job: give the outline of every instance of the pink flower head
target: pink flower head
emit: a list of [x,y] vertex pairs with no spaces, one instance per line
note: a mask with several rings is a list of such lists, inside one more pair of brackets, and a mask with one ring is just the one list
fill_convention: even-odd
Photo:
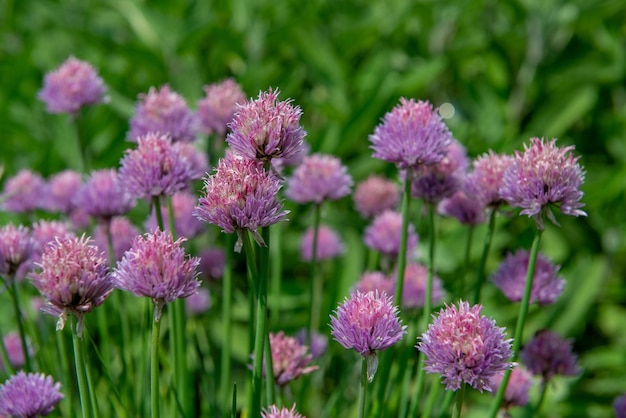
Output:
[[295,169],[293,175],[288,182],[288,187],[285,194],[291,200],[298,203],[304,203],[311,202],[319,204],[326,200],[337,200],[349,194],[353,183],[346,167],[341,164],[341,160],[333,156],[318,154],[314,154],[304,158],[302,164]]
[[133,142],[137,142],[137,138],[144,136],[149,133],[154,133],[168,135],[172,138],[172,142],[190,142],[195,140],[195,119],[184,98],[179,94],[171,90],[167,84],[157,89],[150,87],[148,94],[140,94],[138,103],[135,108],[135,114],[130,122],[131,127],[128,135],[128,139]]
[[199,287],[196,293],[191,294],[190,296],[185,299],[185,310],[187,314],[191,314],[198,315],[205,313],[210,307],[212,303],[210,293],[208,289],[203,287]]
[[90,238],[83,236],[79,238],[68,234],[57,238],[43,252],[39,266],[41,271],[31,275],[34,285],[47,300],[43,310],[58,317],[57,330],[63,329],[68,315],[73,312],[78,318],[76,333],[81,336],[83,327],[83,316],[94,308],[102,304],[113,290],[113,285],[108,270],[108,264],[104,253],[95,246]]
[[[182,236],[188,238],[192,238],[198,235],[205,230],[205,224],[198,219],[194,215],[195,206],[198,198],[187,191],[176,192],[172,197],[172,206],[174,214],[174,221],[176,236]],[[153,230],[157,228],[156,215],[154,209],[145,224],[146,230]],[[167,205],[162,205],[161,210],[162,216],[165,224],[164,226],[165,230],[169,230],[168,213]]]
[[[317,253],[316,257],[317,261],[335,258],[341,255],[344,251],[344,245],[337,233],[331,229],[321,224],[318,231]],[[314,228],[309,228],[302,237],[300,244],[300,253],[303,260],[308,261],[312,261],[313,252]]]
[[[529,399],[529,392],[533,384],[532,375],[529,371],[522,366],[517,365],[512,371],[504,396],[504,408],[507,409],[517,406],[523,406],[527,404]],[[498,372],[493,377],[491,383],[491,387],[499,387],[505,372]]]
[[[365,229],[364,242],[367,247],[375,250],[387,256],[394,258],[399,254],[402,228],[402,214],[391,210],[387,210],[374,218],[371,224]],[[418,241],[418,237],[412,224],[409,224],[407,247],[407,253],[413,253],[417,247]]]
[[[491,279],[494,284],[501,290],[508,299],[514,302],[522,301],[525,285],[529,259],[529,252],[525,250],[519,250],[513,254],[509,253],[493,275]],[[563,291],[565,280],[560,276],[558,276],[559,267],[550,262],[550,260],[543,255],[539,253],[536,263],[532,289],[531,292],[530,303],[538,303],[542,305],[551,304],[555,302]]]
[[571,156],[574,146],[556,147],[556,138],[548,142],[538,138],[531,138],[530,145],[525,145],[525,152],[516,152],[514,164],[505,172],[500,190],[501,196],[512,206],[522,208],[521,214],[533,217],[539,229],[543,229],[544,213],[552,223],[558,224],[551,210],[552,206],[558,206],[563,214],[573,216],[586,216],[585,212],[579,209],[585,205],[580,202],[583,193],[580,189],[584,180],[584,173],[578,162],[579,157]]
[[152,233],[137,236],[133,242],[131,249],[127,251],[113,272],[113,281],[116,288],[132,292],[136,296],[150,297],[155,304],[154,320],[159,322],[163,305],[179,298],[186,298],[195,293],[200,285],[197,269],[200,259],[187,257],[181,244],[186,240],[182,238],[174,241],[170,232],[157,230]]
[[280,331],[281,332],[269,334],[272,356],[273,370],[275,382],[280,386],[284,386],[291,381],[303,375],[308,374],[318,369],[318,367],[309,365],[312,360],[312,354],[308,353],[308,348],[300,343],[297,338],[284,335],[284,332]]
[[302,415],[296,411],[296,405],[294,404],[291,409],[285,407],[279,408],[275,405],[271,405],[267,408],[264,408],[261,414],[262,418],[307,418]]
[[[415,263],[408,263],[405,269],[402,294],[402,308],[410,309],[423,308],[426,296],[426,286],[428,274],[428,269],[423,265]],[[445,296],[443,285],[439,277],[434,275],[432,285],[432,304],[435,305],[439,304]],[[394,273],[392,277],[397,277],[397,273]],[[393,287],[395,288],[395,278]]]
[[94,217],[100,221],[108,222],[111,218],[126,214],[135,204],[135,200],[126,189],[118,176],[118,172],[113,169],[95,170],[77,193],[74,199],[75,206],[84,209],[90,216]]
[[369,219],[382,213],[387,210],[395,210],[399,201],[400,197],[398,186],[393,182],[383,177],[375,175],[370,175],[367,179],[357,184],[353,197],[354,203],[357,210],[363,218]]
[[46,104],[48,113],[66,113],[76,116],[83,106],[97,104],[106,101],[105,93],[106,89],[103,81],[99,76],[96,71],[89,63],[70,57],[57,69],[47,74],[44,79],[44,84],[42,88],[38,93],[38,97]]
[[[3,336],[2,341],[6,350],[9,361],[12,367],[15,369],[21,368],[25,364],[24,351],[23,349],[20,335],[16,332],[11,332]],[[26,339],[27,351],[29,353],[29,357],[32,357],[32,349],[29,343],[28,339]],[[0,370],[7,370],[2,359],[0,359]]]
[[[221,227],[223,232],[230,233],[237,232],[239,236],[244,229],[249,230],[260,245],[266,245],[257,230],[283,220],[288,211],[284,211],[277,195],[281,186],[280,181],[274,174],[265,171],[260,163],[237,155],[230,152],[219,161],[215,174],[205,178],[204,188],[206,195],[200,198],[194,214],[201,220]],[[240,238],[236,246],[236,251],[241,249]]]
[[446,154],[448,145],[452,140],[452,135],[437,112],[428,101],[417,101],[400,98],[400,104],[383,117],[382,123],[377,126],[374,132],[369,138],[374,157],[396,164],[398,168],[412,170],[423,165],[431,165],[440,162]]
[[45,416],[52,412],[54,408],[64,397],[60,392],[61,385],[53,381],[52,377],[44,375],[43,373],[27,373],[21,371],[12,376],[2,385],[0,385],[0,416],[15,417],[34,417]]
[[229,78],[220,82],[204,86],[205,97],[198,102],[198,107],[197,114],[199,121],[201,130],[206,134],[210,134],[214,133],[223,137],[226,133],[227,129],[227,125],[233,118],[237,109],[237,104],[243,104],[247,98],[239,85],[235,80]]
[[537,333],[530,342],[527,343],[520,352],[520,358],[530,372],[543,377],[544,381],[550,380],[554,375],[573,376],[579,375],[581,370],[578,364],[577,357],[572,351],[572,341],[564,339],[554,332],[547,330],[542,330]]
[[56,237],[62,237],[67,234],[72,234],[67,224],[59,221],[54,221],[40,220],[32,225],[32,234],[34,242],[34,255],[36,261],[40,261],[40,258],[48,244],[55,241]]
[[370,271],[362,274],[359,280],[354,287],[354,291],[358,291],[362,293],[373,292],[377,292],[381,294],[389,295],[393,296],[395,292],[395,284],[393,279],[391,279],[382,272],[378,271]]
[[45,201],[45,208],[50,211],[55,212],[59,212],[68,215],[74,209],[73,198],[82,185],[82,180],[81,176],[78,172],[71,170],[66,170],[53,175],[48,181],[46,186]]
[[462,188],[452,195],[438,203],[438,213],[442,215],[456,218],[461,224],[475,226],[485,222],[485,207],[482,201],[473,196],[470,195]]
[[31,212],[39,208],[43,207],[45,202],[42,196],[44,197],[45,183],[42,177],[38,174],[29,170],[24,169],[19,171],[16,175],[7,179],[4,185],[4,189],[0,199],[3,209],[9,212],[20,213]]
[[514,366],[509,360],[513,354],[511,347],[512,339],[507,339],[503,328],[497,327],[492,319],[480,315],[482,308],[481,304],[470,307],[468,302],[460,301],[458,310],[455,305],[446,305],[418,340],[417,348],[426,356],[425,365],[425,370],[430,373],[436,373],[442,376],[447,390],[457,391],[462,383],[466,383],[480,391],[492,391],[493,387],[491,380],[496,373],[506,370]]
[[136,236],[139,235],[139,230],[125,217],[113,217],[110,223],[99,224],[96,228],[94,234],[94,239],[96,244],[103,252],[108,253],[108,246],[107,229],[110,231],[113,248],[113,256],[115,260],[120,260],[126,251],[130,249],[133,241]]
[[198,148],[196,143],[186,142],[173,142],[173,148],[177,153],[180,159],[188,165],[188,176],[190,180],[197,180],[202,179],[209,169],[208,161],[206,153]]
[[278,101],[279,90],[270,89],[266,93],[260,92],[257,99],[248,101],[238,106],[233,119],[228,125],[231,130],[226,139],[231,148],[242,156],[258,161],[267,161],[277,157],[289,158],[300,153],[306,133],[299,123],[302,112],[298,106],[291,106],[291,100]]
[[490,150],[489,152],[481,155],[473,161],[473,171],[467,175],[465,186],[468,195],[483,203],[485,206],[494,207],[504,203],[500,190],[502,183],[504,174],[513,163],[514,161],[513,157],[503,154],[497,154]]
[[0,227],[0,275],[5,275],[13,277],[21,265],[27,261],[35,251],[35,243],[31,235],[30,229],[21,225],[17,226],[9,224],[4,226]]

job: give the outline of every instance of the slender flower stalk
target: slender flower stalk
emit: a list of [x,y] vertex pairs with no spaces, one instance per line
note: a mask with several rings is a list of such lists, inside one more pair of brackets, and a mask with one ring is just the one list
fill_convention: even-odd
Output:
[[26,340],[26,332],[24,327],[21,308],[20,309],[19,296],[17,290],[16,282],[15,278],[10,279],[9,291],[13,304],[14,312],[16,319],[22,348],[24,356],[25,363],[25,367],[27,372],[33,370],[32,368],[30,356],[28,352],[28,348]]
[[366,357],[362,357],[361,374],[359,392],[359,399],[358,418],[365,418],[366,395],[368,383],[368,376],[367,369],[368,369]]
[[227,244],[226,249],[225,261],[222,284],[222,306],[223,336],[224,340],[221,355],[221,372],[220,379],[221,401],[222,411],[227,411],[230,405],[231,398],[230,394],[231,384],[231,355],[232,333],[232,308],[233,286],[233,253],[232,248],[234,245],[234,234],[228,234],[226,240]]
[[480,300],[482,288],[485,277],[485,268],[493,237],[495,230],[495,219],[497,208],[493,206],[490,210],[488,228],[487,234],[485,240],[481,257],[477,271],[477,275],[474,290],[474,296],[473,300],[474,304],[480,303]]
[[455,407],[452,416],[454,418],[460,418],[462,410],[463,403],[467,384],[463,383],[458,391],[456,391],[456,396]]
[[90,418],[92,409],[90,400],[88,384],[86,378],[86,373],[84,361],[82,336],[78,332],[77,319],[71,320],[75,322],[71,328],[74,353],[74,359],[77,379],[82,416],[84,418]]
[[313,234],[313,240],[311,258],[311,262],[309,267],[310,271],[310,286],[309,327],[309,332],[307,340],[308,342],[315,331],[317,333],[319,326],[319,322],[322,286],[321,277],[319,279],[316,273],[318,250],[318,243],[321,212],[321,204],[316,204],[314,207]]
[[158,355],[159,351],[160,323],[156,316],[159,309],[158,305],[160,302],[155,301],[155,316],[152,325],[151,350],[151,418],[160,418],[159,385],[159,364]]

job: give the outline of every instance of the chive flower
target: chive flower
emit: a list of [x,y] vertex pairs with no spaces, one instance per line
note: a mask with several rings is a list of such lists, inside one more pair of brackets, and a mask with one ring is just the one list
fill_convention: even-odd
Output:
[[198,101],[197,106],[197,115],[199,120],[200,130],[205,134],[212,134],[214,133],[223,137],[227,131],[227,125],[233,118],[237,109],[237,105],[245,102],[246,96],[237,82],[231,78],[219,82],[204,86],[205,97]]
[[65,397],[60,392],[61,386],[59,382],[55,383],[51,376],[47,376],[42,373],[27,373],[21,371],[7,379],[4,384],[0,385],[0,416],[25,418],[45,416],[52,412],[57,404]]
[[577,356],[572,351],[572,341],[563,338],[556,333],[548,330],[541,330],[524,346],[520,352],[520,359],[532,374],[541,376],[546,382],[556,375],[569,376],[575,376],[580,374],[581,370],[578,364]]
[[359,213],[363,218],[368,219],[378,215],[387,210],[395,210],[400,200],[400,192],[396,183],[378,175],[370,175],[367,179],[357,184],[356,188],[353,195],[353,199],[355,207]]
[[324,201],[329,200],[337,200],[349,194],[353,183],[352,178],[347,171],[347,168],[341,164],[341,159],[328,155],[314,154],[304,158],[302,162],[294,171],[292,176],[288,181],[288,186],[285,194],[288,199],[298,203],[306,203],[311,202],[316,204],[320,204]]

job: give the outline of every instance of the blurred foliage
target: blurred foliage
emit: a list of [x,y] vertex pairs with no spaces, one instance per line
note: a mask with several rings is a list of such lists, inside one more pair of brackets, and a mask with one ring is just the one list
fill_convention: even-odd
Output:
[[[193,105],[203,96],[202,86],[232,75],[251,97],[271,86],[280,88],[282,98],[291,97],[304,110],[303,121],[312,150],[341,156],[357,182],[374,170],[394,175],[396,169],[371,158],[368,137],[381,117],[404,96],[431,100],[436,105],[453,104],[456,114],[446,122],[472,157],[489,150],[512,152],[531,136],[558,137],[560,145],[574,144],[587,173],[584,201],[587,219],[562,219],[562,228],[549,227],[541,249],[561,265],[563,274],[568,280],[566,294],[558,305],[535,313],[531,322],[533,329],[549,326],[574,339],[586,373],[567,393],[548,399],[544,409],[568,416],[606,416],[612,397],[626,390],[626,340],[624,336],[626,283],[626,4],[621,0],[524,0],[501,2],[494,0],[285,1],[249,0],[216,1],[62,0],[16,1],[0,1],[0,152],[5,178],[26,167],[47,175],[75,165],[72,133],[64,116],[48,115],[36,96],[44,75],[71,55],[93,63],[109,87],[110,104],[89,109],[83,116],[82,129],[89,134],[95,167],[116,166],[128,143],[124,140],[137,95],[167,82]],[[519,245],[529,247],[533,224],[526,217],[501,219],[493,250],[501,255]],[[461,231],[452,220],[441,220],[439,228],[446,232],[438,258],[442,275],[454,273],[462,260]],[[344,201],[325,212],[326,222],[345,228],[344,239],[358,244],[362,225],[349,214],[350,202]],[[347,289],[360,271],[364,255],[351,250],[348,261],[334,270],[344,273],[341,290]],[[292,221],[303,229],[310,219],[306,209],[293,207]],[[285,235],[286,259],[297,252],[297,232]],[[517,311],[500,308],[505,321],[512,321]],[[474,236],[482,238],[486,232],[480,227]],[[306,266],[296,265],[288,268],[296,272]]]

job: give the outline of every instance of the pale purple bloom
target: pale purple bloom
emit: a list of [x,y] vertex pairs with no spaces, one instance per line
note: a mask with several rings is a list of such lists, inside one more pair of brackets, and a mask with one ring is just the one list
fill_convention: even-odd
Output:
[[243,104],[247,98],[239,85],[235,80],[229,78],[219,82],[204,86],[205,97],[198,102],[198,107],[197,114],[202,132],[206,134],[212,134],[214,133],[223,137],[226,133],[227,129],[227,125],[233,118],[237,108],[237,104]]
[[[176,192],[172,197],[172,207],[174,215],[174,222],[176,235],[191,238],[195,237],[205,230],[205,224],[194,216],[194,210],[198,198],[187,191]],[[157,228],[156,215],[154,209],[145,224],[146,230],[153,230]],[[164,229],[169,231],[168,212],[167,204],[161,207],[162,217],[164,221]]]
[[185,299],[185,309],[188,314],[192,314],[199,315],[205,313],[210,307],[212,303],[210,293],[207,288],[199,287],[196,293],[191,294],[190,296]]
[[0,385],[0,416],[28,418],[48,415],[54,408],[64,397],[60,392],[61,386],[59,382],[55,383],[51,376],[47,376],[42,373],[25,373],[21,371],[12,376],[2,385]]
[[74,207],[74,208],[69,215],[69,218],[72,228],[77,231],[86,231],[91,225],[91,217],[85,209],[81,207]]
[[262,418],[307,418],[296,411],[296,405],[294,404],[291,409],[286,408],[288,407],[283,407],[279,409],[276,405],[270,405],[267,409],[265,407],[261,413]]
[[25,263],[35,251],[35,243],[31,235],[30,229],[21,225],[17,226],[10,224],[0,227],[0,275],[13,277],[22,263]]
[[[522,249],[513,254],[509,253],[492,276],[491,280],[504,294],[508,299],[514,302],[518,302],[522,300],[524,292],[529,259],[529,252]],[[550,260],[540,253],[537,258],[533,282],[530,299],[530,303],[538,303],[541,305],[551,304],[555,302],[562,293],[566,281],[560,276],[558,276],[559,266],[553,264]]]
[[174,150],[178,153],[180,159],[182,159],[188,166],[188,176],[190,180],[198,180],[203,178],[209,169],[209,164],[206,152],[199,150],[196,143],[188,142],[175,142],[173,145]]
[[224,272],[225,258],[226,256],[224,250],[220,248],[211,248],[203,250],[200,254],[200,262],[199,269],[205,277],[215,280],[222,278]]
[[307,141],[303,140],[302,146],[297,153],[287,158],[283,157],[276,157],[271,160],[272,168],[276,173],[282,174],[286,167],[296,167],[302,164],[304,159],[310,152],[310,145]]
[[485,206],[492,207],[498,206],[505,202],[500,193],[500,190],[504,174],[513,163],[514,161],[513,157],[503,154],[497,154],[490,150],[490,151],[476,158],[473,162],[473,171],[467,175],[465,185],[466,190],[468,195],[483,203]]
[[300,203],[306,203],[311,202],[319,204],[326,200],[337,200],[351,193],[352,179],[348,172],[346,167],[342,165],[340,159],[329,155],[314,154],[304,158],[302,164],[295,169],[292,176],[288,182],[288,187],[285,193],[286,197],[295,202]]
[[501,196],[512,206],[522,208],[521,214],[533,217],[539,229],[543,229],[543,219],[545,213],[549,220],[558,225],[551,210],[551,206],[559,207],[563,214],[573,216],[586,216],[585,212],[579,209],[585,205],[580,202],[583,193],[580,189],[584,180],[584,173],[578,162],[579,157],[571,156],[575,146],[557,147],[555,138],[548,142],[538,138],[531,138],[530,145],[525,145],[525,152],[516,152],[514,164],[505,172],[500,190]]
[[333,317],[331,314],[331,333],[334,339],[347,349],[351,348],[367,359],[367,373],[371,383],[377,368],[377,352],[388,348],[400,340],[406,333],[406,326],[402,326],[397,307],[393,305],[393,297],[375,292],[362,293],[357,290],[345,299],[344,303],[339,305]]
[[279,90],[270,89],[266,92],[260,92],[257,99],[248,101],[238,106],[233,119],[228,125],[231,130],[227,137],[227,142],[233,150],[245,157],[259,161],[267,161],[277,157],[289,158],[300,153],[303,146],[303,140],[306,134],[305,130],[300,126],[299,122],[302,112],[298,106],[291,106],[291,100],[278,101]]
[[67,224],[59,221],[54,221],[40,220],[32,225],[32,235],[35,246],[34,250],[36,254],[41,255],[49,243],[53,242],[58,237],[62,237],[67,234],[72,234]]
[[130,122],[131,129],[128,134],[128,141],[137,142],[137,138],[152,132],[171,136],[173,142],[190,142],[195,140],[196,130],[196,121],[193,113],[188,107],[184,98],[179,94],[171,90],[167,84],[157,89],[150,87],[148,94],[140,94],[138,103],[135,108],[135,113]]
[[[12,367],[15,369],[21,368],[25,364],[24,351],[23,349],[20,335],[16,332],[11,332],[3,336],[3,343],[6,350],[9,361]],[[30,358],[32,355],[32,349],[29,343],[28,339],[26,339],[27,350]],[[7,370],[3,363],[3,359],[0,358],[0,370]]]
[[[228,152],[226,156],[221,159],[214,175],[206,177],[204,184],[205,196],[200,198],[194,214],[200,219],[206,222],[217,225],[222,228],[223,232],[230,233],[237,232],[239,236],[244,229],[249,230],[260,245],[266,245],[257,230],[283,220],[288,211],[283,210],[282,204],[278,199],[278,192],[281,186],[280,180],[273,174],[265,171],[260,163]],[[236,245],[236,250],[241,250],[241,239]]]
[[[532,375],[526,368],[518,365],[512,370],[508,384],[506,388],[503,401],[505,410],[516,406],[523,406],[527,404],[529,399],[529,392],[533,384]],[[499,387],[505,372],[498,372],[492,379],[492,387]]]
[[199,259],[186,256],[182,243],[186,240],[182,238],[174,241],[169,232],[157,230],[155,232],[136,237],[130,249],[125,254],[113,272],[113,281],[116,288],[132,292],[136,296],[150,297],[155,304],[154,319],[159,322],[163,305],[179,298],[186,298],[195,293],[200,285],[197,269]]
[[554,332],[547,330],[542,330],[537,333],[530,342],[527,343],[520,352],[520,358],[532,374],[541,376],[546,382],[556,375],[569,376],[575,376],[580,374],[581,370],[578,364],[577,357],[572,351],[572,340],[568,340],[564,339]]
[[353,200],[356,208],[363,218],[371,218],[380,214],[387,210],[395,210],[400,200],[400,193],[396,183],[378,175],[370,175],[367,179],[357,184],[356,188],[353,195]]
[[308,336],[309,338],[310,351],[313,359],[321,358],[326,352],[328,348],[328,338],[327,336],[316,331],[313,331],[309,337],[309,330],[304,328],[303,328],[297,333],[296,337],[300,344],[305,344]]
[[400,103],[383,117],[382,123],[377,126],[374,132],[369,138],[374,157],[396,164],[398,168],[412,170],[423,165],[430,165],[438,163],[446,155],[448,145],[452,140],[452,136],[449,130],[442,120],[438,113],[429,102],[409,100],[401,98]]
[[513,354],[511,347],[512,339],[506,339],[504,328],[497,327],[494,320],[481,315],[482,305],[470,306],[468,302],[460,301],[458,309],[455,305],[446,305],[418,340],[417,348],[426,356],[425,365],[425,370],[430,373],[440,374],[447,389],[455,391],[459,389],[462,383],[467,383],[481,392],[485,390],[491,392],[494,387],[491,380],[497,373],[512,368],[515,364],[509,361]]
[[613,409],[615,413],[616,418],[626,418],[626,394],[623,394],[615,399],[613,403]]
[[74,57],[69,57],[59,68],[45,75],[43,88],[38,92],[38,98],[46,104],[48,113],[66,113],[76,116],[83,106],[97,104],[106,101],[105,93],[106,89],[103,81],[91,65]]
[[[426,286],[428,274],[428,268],[422,265],[415,263],[407,263],[405,270],[402,293],[402,308],[410,309],[423,308],[426,298]],[[445,295],[441,279],[437,276],[433,276],[432,287],[432,304],[437,305],[442,301]],[[394,277],[394,290],[395,288],[395,279],[398,273],[394,273],[392,277]]]
[[370,271],[362,274],[354,287],[354,291],[358,291],[362,293],[373,292],[378,292],[379,294],[394,295],[395,291],[395,284],[393,279],[391,279],[382,272],[378,271]]
[[123,185],[117,171],[113,169],[95,170],[74,197],[74,204],[83,209],[91,216],[101,221],[108,222],[111,218],[126,214],[135,204],[135,200]]
[[475,196],[468,195],[468,193],[462,189],[438,203],[438,213],[442,215],[456,218],[461,224],[475,226],[485,222],[485,204]]
[[300,343],[297,338],[284,335],[283,331],[276,333],[269,333],[270,344],[274,377],[276,384],[280,386],[284,386],[291,381],[303,375],[308,374],[319,368],[316,366],[311,366],[310,363],[313,359],[312,354],[308,353],[308,347]]
[[[375,217],[370,225],[366,228],[364,236],[364,242],[367,247],[376,250],[389,257],[395,257],[399,254],[400,248],[402,228],[402,214],[389,210]],[[408,230],[407,253],[413,253],[417,247],[418,238],[413,225],[409,223]]]
[[44,206],[44,197],[45,184],[44,180],[39,174],[27,169],[22,169],[14,176],[7,179],[4,185],[4,189],[0,199],[2,203],[2,208],[7,211],[17,213],[31,212]]
[[[318,231],[317,252],[316,259],[319,261],[335,258],[341,255],[344,251],[344,245],[338,234],[330,228],[320,224]],[[303,236],[300,242],[300,250],[301,258],[306,261],[312,261],[313,252],[314,228],[309,228]]]
[[57,330],[63,329],[68,315],[73,312],[78,319],[76,332],[80,337],[82,333],[84,314],[101,305],[113,290],[113,285],[108,270],[108,263],[104,253],[87,237],[78,238],[72,235],[66,235],[58,238],[44,249],[39,265],[41,272],[30,274],[34,285],[47,300],[43,311],[59,317],[57,324]]
[[97,246],[104,252],[108,254],[108,230],[110,231],[113,249],[113,256],[115,260],[120,260],[126,251],[130,249],[133,241],[138,234],[139,236],[139,230],[125,217],[113,217],[109,223],[102,223],[97,226],[94,232],[94,239]]
[[46,185],[45,202],[45,209],[54,212],[59,212],[65,214],[70,214],[74,207],[73,198],[82,185],[82,177],[78,172],[71,170],[65,170],[54,175],[49,179]]

